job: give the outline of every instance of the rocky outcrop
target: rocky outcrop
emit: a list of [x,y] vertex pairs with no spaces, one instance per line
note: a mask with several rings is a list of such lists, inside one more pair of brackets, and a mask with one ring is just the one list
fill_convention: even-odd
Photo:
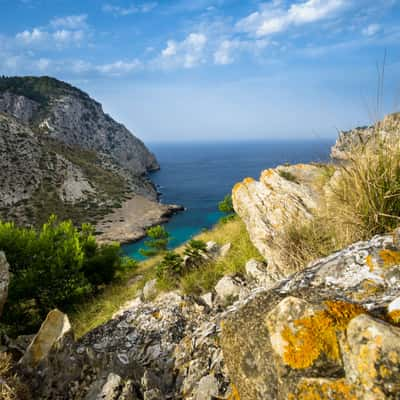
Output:
[[4,305],[7,299],[8,293],[8,288],[10,279],[9,268],[6,257],[4,253],[5,252],[0,251],[0,316],[1,316],[3,308]]
[[285,261],[281,259],[281,249],[282,243],[280,239],[285,228],[293,221],[311,219],[313,210],[317,207],[320,193],[315,187],[315,183],[323,172],[323,168],[311,165],[300,164],[292,166],[282,166],[275,169],[266,170],[262,173],[259,181],[249,178],[238,184],[233,188],[232,195],[233,205],[236,212],[245,223],[251,240],[254,245],[264,257],[268,264],[269,275],[272,283],[289,275],[295,271],[291,265],[287,265]]
[[354,152],[363,147],[373,145],[378,142],[384,140],[392,140],[396,142],[400,141],[400,113],[395,113],[386,116],[382,121],[377,122],[374,126],[360,127],[347,131],[341,131],[335,144],[331,149],[331,158],[340,161],[347,160]]
[[103,112],[101,105],[79,90],[69,85],[51,78],[0,78],[0,218],[15,221],[20,224],[40,225],[52,212],[63,218],[72,218],[75,223],[88,222],[97,222],[135,195],[141,196],[148,201],[151,216],[135,230],[144,228],[164,220],[166,215],[172,214],[176,210],[158,204],[156,189],[147,177],[146,173],[159,167],[155,158],[138,138]]
[[396,399],[400,382],[398,372],[400,356],[400,299],[400,242],[398,233],[394,235],[377,236],[369,241],[357,243],[328,257],[313,262],[304,271],[298,272],[269,289],[258,285],[263,266],[253,260],[248,265],[248,272],[258,272],[246,282],[243,277],[226,277],[217,284],[214,292],[198,298],[175,292],[139,297],[125,305],[109,322],[95,329],[77,341],[73,341],[68,334],[51,345],[46,357],[38,359],[35,369],[21,368],[38,399],[86,399],[109,398],[122,400],[131,399],[197,399],[288,400],[318,398],[330,400],[377,399]]
[[400,257],[398,235],[375,236],[371,241],[357,243],[326,258],[316,261],[271,289],[249,298],[233,311],[224,322],[221,339],[224,358],[231,379],[236,386],[242,400],[295,399],[310,398],[333,399],[397,399],[399,391],[398,365],[400,358],[400,327],[396,327],[397,313],[388,313],[388,306],[400,295]]

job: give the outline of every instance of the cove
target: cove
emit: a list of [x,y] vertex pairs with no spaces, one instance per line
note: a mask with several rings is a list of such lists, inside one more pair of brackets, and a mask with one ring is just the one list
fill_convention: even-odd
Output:
[[[257,179],[262,170],[286,163],[293,164],[297,163],[322,162],[329,160],[329,152],[334,140],[322,139],[314,140],[279,140],[235,142],[185,142],[151,143],[148,146],[155,154],[161,166],[161,170],[152,173],[151,178],[161,193],[160,201],[164,203],[179,204],[185,206],[185,211],[174,216],[165,226],[172,237],[170,244],[171,249],[184,243],[204,229],[208,229],[215,225],[223,215],[218,210],[218,203],[226,194],[230,192],[234,184],[248,176]],[[123,245],[122,248],[125,254],[140,261],[144,259],[137,251],[144,246],[144,239],[134,243]]]

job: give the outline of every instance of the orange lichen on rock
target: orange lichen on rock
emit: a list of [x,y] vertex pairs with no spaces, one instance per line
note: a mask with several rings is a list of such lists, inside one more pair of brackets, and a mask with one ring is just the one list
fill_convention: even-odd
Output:
[[283,357],[286,364],[296,369],[301,369],[310,367],[322,352],[330,359],[335,360],[339,359],[339,348],[336,333],[345,329],[352,318],[366,312],[361,306],[343,301],[325,301],[326,308],[315,313],[308,317],[302,318],[294,322],[296,330],[294,333],[288,325],[282,332],[282,337],[287,343]]
[[395,310],[393,311],[392,311],[387,314],[387,318],[389,322],[395,325],[399,325],[400,323],[400,310]]
[[233,383],[231,386],[231,393],[227,398],[227,400],[240,400],[240,396],[238,391],[235,385]]
[[288,400],[357,400],[355,393],[355,388],[351,385],[347,383],[344,379],[340,379],[332,381],[324,380],[320,381],[317,379],[308,379],[300,382],[297,388],[297,395],[289,394]]
[[272,176],[274,172],[273,169],[266,169],[268,170],[264,170],[261,175],[261,179],[267,178]]
[[232,193],[235,194],[242,186],[242,182],[239,182],[235,184],[232,190]]
[[244,184],[249,184],[254,182],[255,181],[254,178],[250,177],[246,177],[243,181]]
[[386,267],[391,267],[395,265],[399,265],[400,263],[400,252],[388,249],[384,249],[379,252],[379,255],[383,262],[385,268]]
[[366,258],[366,263],[372,273],[374,271],[374,267],[372,255],[368,255]]

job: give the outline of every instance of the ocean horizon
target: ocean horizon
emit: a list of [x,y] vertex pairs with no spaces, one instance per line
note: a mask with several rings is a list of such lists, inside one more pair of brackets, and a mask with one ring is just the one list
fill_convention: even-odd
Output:
[[[186,210],[173,216],[165,226],[172,238],[169,248],[174,248],[184,243],[203,230],[212,228],[223,215],[218,209],[218,202],[222,200],[225,195],[231,192],[233,185],[247,177],[258,179],[263,170],[287,163],[291,164],[315,162],[325,162],[329,160],[330,148],[334,144],[334,139],[273,139],[267,140],[258,139],[243,141],[211,141],[157,142],[147,143],[148,147],[156,156],[159,162],[161,170],[151,173],[150,177],[160,192],[160,202],[167,204],[178,204],[184,206]],[[123,245],[123,251],[127,255],[138,260],[144,259],[138,252],[144,245],[144,239],[133,243]]]

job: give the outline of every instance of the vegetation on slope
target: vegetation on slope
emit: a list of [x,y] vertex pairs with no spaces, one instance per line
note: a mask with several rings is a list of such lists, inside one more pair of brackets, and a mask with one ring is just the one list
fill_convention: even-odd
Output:
[[87,224],[83,225],[80,230],[74,227],[71,221],[60,222],[53,215],[45,225],[38,231],[32,228],[18,228],[12,223],[0,223],[0,249],[5,251],[10,267],[11,278],[8,297],[2,317],[3,328],[11,335],[35,332],[49,311],[54,308],[59,308],[67,312],[72,305],[82,301],[91,294],[95,294],[101,285],[108,284],[113,280],[117,272],[125,265],[121,257],[119,245],[97,245],[94,235],[93,228]]
[[[237,216],[225,223],[219,223],[212,229],[202,233],[194,238],[203,242],[214,241],[220,245],[230,242],[233,246],[227,256],[216,261],[207,263],[198,268],[194,268],[172,280],[159,280],[159,291],[165,291],[179,289],[188,294],[200,294],[211,290],[222,276],[228,274],[243,273],[245,264],[250,258],[262,258],[251,242],[248,235],[244,224]],[[72,324],[77,336],[81,336],[91,330],[110,319],[127,301],[132,300],[150,279],[156,278],[157,270],[156,266],[163,260],[162,254],[139,263],[137,269],[125,272],[117,281],[106,287],[102,293],[81,305],[75,307],[74,311],[70,316]],[[175,250],[179,254],[183,256],[185,245]]]
[[8,91],[18,95],[21,95],[37,102],[45,107],[53,96],[58,96],[69,93],[72,91],[83,94],[83,93],[66,83],[50,77],[45,76],[43,77],[10,77],[2,76],[0,79],[0,92]]
[[312,221],[295,221],[286,228],[285,238],[282,242],[282,252],[288,263],[295,263],[299,268],[303,268],[310,261],[325,256],[350,244],[360,240],[365,240],[376,234],[390,232],[399,226],[400,216],[400,144],[389,141],[380,141],[373,145],[361,146],[351,151],[351,156],[347,162],[338,166],[335,174],[326,187],[325,192],[324,204],[318,209]]

